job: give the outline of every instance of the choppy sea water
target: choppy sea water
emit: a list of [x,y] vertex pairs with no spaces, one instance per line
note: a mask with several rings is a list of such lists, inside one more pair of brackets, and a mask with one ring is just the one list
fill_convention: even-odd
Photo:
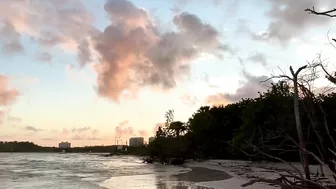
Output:
[[84,189],[103,189],[101,188],[114,189],[185,189],[192,188],[193,184],[188,182],[175,180],[172,175],[189,171],[189,169],[175,166],[166,166],[150,164],[143,164],[140,158],[132,156],[101,157],[97,155],[81,154],[35,153],[0,153],[0,188],[3,189]]

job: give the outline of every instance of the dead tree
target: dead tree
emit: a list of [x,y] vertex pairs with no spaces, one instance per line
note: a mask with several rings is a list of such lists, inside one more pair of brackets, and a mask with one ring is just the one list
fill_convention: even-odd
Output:
[[298,76],[299,74],[302,70],[307,68],[307,65],[300,67],[295,73],[293,69],[290,65],[290,70],[292,75],[292,79],[294,87],[294,97],[293,95],[294,101],[294,107],[295,117],[297,132],[299,140],[300,150],[300,156],[302,159],[304,172],[307,179],[310,179],[310,173],[309,168],[308,155],[304,152],[306,151],[306,147],[304,138],[302,130],[300,113],[299,108],[299,104],[298,85]]
[[[312,84],[318,77],[316,68],[320,68],[321,63],[317,62],[314,62],[299,68],[296,72],[290,66],[291,76],[286,75],[283,70],[281,75],[273,76],[266,80],[275,79],[273,78],[284,79],[293,83],[293,95],[296,124],[298,133],[299,142],[287,135],[287,138],[291,140],[300,152],[301,162],[304,170],[305,176],[302,175],[300,171],[296,167],[280,158],[271,155],[264,152],[254,145],[250,144],[253,148],[261,154],[272,159],[280,161],[292,167],[294,172],[286,172],[289,174],[280,174],[280,178],[272,180],[268,179],[258,178],[243,185],[245,187],[257,182],[263,182],[277,185],[287,189],[295,188],[300,189],[306,188],[310,189],[321,188],[335,188],[336,184],[336,151],[335,153],[336,145],[333,136],[329,133],[329,128],[325,113],[321,104],[319,107],[323,115],[323,123],[328,137],[332,144],[332,148],[325,147],[318,132],[315,127],[315,117],[308,115],[311,126],[318,139],[320,140],[318,149],[327,149],[327,151],[331,152],[332,156],[326,155],[324,152],[317,155],[307,149],[306,148],[303,132],[301,126],[299,103],[301,103],[301,98],[312,100],[312,102],[316,102],[316,94],[312,93],[313,88]],[[325,182],[326,178],[315,176],[316,178],[310,176],[308,160],[306,163],[304,157],[308,159],[308,156],[312,156],[319,164],[323,173],[322,168],[325,163],[327,163],[329,169],[333,172],[335,181],[331,186],[327,186]],[[306,111],[314,111],[305,106],[304,101],[302,103]],[[313,72],[309,74],[302,75],[303,70]]]
[[[307,188],[325,188],[336,188],[336,145],[333,136],[331,136],[325,112],[320,105],[320,109],[324,116],[323,120],[327,135],[331,141],[333,149],[329,148],[328,149],[333,156],[333,158],[324,160],[323,155],[324,154],[320,154],[320,157],[306,149],[306,145],[304,140],[300,117],[299,104],[300,100],[299,95],[299,90],[304,96],[308,97],[315,98],[315,96],[310,89],[306,88],[304,84],[299,82],[298,76],[302,70],[309,68],[315,67],[321,67],[327,78],[331,83],[336,84],[336,74],[330,74],[325,68],[321,60],[320,63],[312,65],[308,65],[300,67],[295,73],[291,66],[290,69],[292,77],[285,74],[277,76],[274,76],[268,79],[278,78],[279,79],[285,79],[293,82],[294,94],[293,93],[294,101],[294,106],[296,125],[299,140],[298,144],[294,139],[290,139],[295,143],[295,145],[299,146],[301,161],[302,166],[303,166],[306,178],[303,177],[298,170],[289,163],[277,157],[272,156],[265,153],[261,151],[255,146],[253,147],[261,153],[269,157],[280,161],[286,163],[291,166],[298,175],[291,174],[287,175],[280,174],[280,178],[274,180],[259,178],[242,185],[244,187],[248,186],[256,182],[262,182],[274,184],[282,187],[280,188],[296,188],[300,189]],[[312,180],[309,172],[308,155],[310,155],[319,163],[321,167],[327,160],[328,168],[332,171],[335,182],[332,186],[326,186],[318,182],[318,179]],[[330,17],[336,17],[336,9],[332,9],[327,11],[316,11],[314,7],[311,9],[304,9],[311,14]],[[314,120],[310,117],[310,122],[314,128]],[[320,138],[319,133],[314,129],[315,134]],[[324,148],[323,144],[324,143],[320,142],[320,148]],[[288,179],[293,178],[297,180],[296,182]],[[336,48],[332,43],[328,37],[329,42]],[[335,42],[336,42],[336,39],[330,39]]]
[[262,82],[268,81],[268,80],[276,78],[281,79],[286,79],[292,82],[293,82],[294,94],[293,93],[294,108],[296,127],[297,133],[299,141],[299,143],[300,151],[299,149],[300,156],[306,179],[310,179],[310,172],[309,168],[308,155],[306,152],[306,146],[301,124],[301,120],[299,106],[299,88],[298,77],[301,71],[302,71],[308,67],[308,65],[306,65],[301,67],[295,71],[293,69],[291,65],[290,68],[289,67],[292,76],[291,77],[289,76],[284,73],[282,75],[274,76],[273,76]]

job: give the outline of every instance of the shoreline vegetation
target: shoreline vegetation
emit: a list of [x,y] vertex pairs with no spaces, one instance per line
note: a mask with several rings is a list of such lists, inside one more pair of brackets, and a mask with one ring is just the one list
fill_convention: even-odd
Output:
[[147,150],[148,147],[146,146],[137,147],[123,146],[123,149],[127,147],[127,151],[121,150],[117,150],[117,145],[95,146],[74,147],[63,149],[63,148],[53,147],[46,147],[37,145],[32,142],[24,141],[26,142],[16,141],[0,141],[0,153],[62,153],[64,149],[65,153],[90,153],[93,155],[97,154],[102,155],[131,155],[144,156],[148,155]]

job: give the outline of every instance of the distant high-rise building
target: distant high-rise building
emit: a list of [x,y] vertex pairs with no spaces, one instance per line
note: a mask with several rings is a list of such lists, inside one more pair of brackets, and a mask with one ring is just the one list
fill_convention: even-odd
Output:
[[71,148],[71,143],[67,142],[63,142],[59,143],[59,148],[63,149],[70,148]]
[[150,143],[154,141],[155,139],[155,137],[151,137],[148,139],[148,143]]
[[137,147],[145,145],[144,144],[144,138],[142,137],[133,137],[129,139],[129,146],[133,147]]

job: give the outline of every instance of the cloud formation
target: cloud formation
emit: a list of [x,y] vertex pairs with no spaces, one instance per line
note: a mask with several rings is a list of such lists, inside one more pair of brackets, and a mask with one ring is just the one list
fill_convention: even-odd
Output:
[[10,0],[2,0],[0,3],[0,16],[1,20],[0,25],[0,39],[2,46],[3,52],[12,54],[15,53],[19,53],[24,51],[21,41],[21,37],[24,35],[30,37],[30,39],[38,44],[42,48],[46,48],[46,49],[57,46],[66,50],[79,51],[83,50],[79,47],[95,30],[92,26],[94,19],[81,3],[79,0],[42,1]]
[[63,128],[63,130],[61,132],[63,136],[63,137],[68,138],[72,140],[103,140],[103,138],[99,136],[99,130],[91,128],[92,127],[87,126],[85,127],[73,127],[73,128],[69,130],[70,129]]
[[14,101],[15,101],[19,94],[19,92],[15,89],[10,88],[9,85],[9,80],[6,76],[0,75],[0,106],[6,106],[10,104]]
[[132,136],[134,134],[134,130],[133,129],[129,124],[130,123],[126,120],[124,121],[119,123],[119,125],[115,127],[115,133],[116,137],[124,138]]
[[283,45],[288,44],[294,38],[300,36],[304,33],[310,29],[314,29],[318,27],[322,26],[330,22],[332,20],[325,17],[313,15],[311,15],[304,11],[304,9],[309,8],[313,6],[317,9],[322,8],[331,9],[336,6],[336,2],[333,0],[322,0],[318,1],[314,0],[295,1],[287,0],[265,0],[270,3],[270,8],[265,14],[270,20],[270,21],[267,27],[264,31],[257,33],[253,32],[246,23],[239,21],[238,26],[238,30],[245,33],[249,34],[253,40],[269,42],[278,42]]
[[0,40],[2,44],[2,53],[12,55],[17,53],[21,53],[25,50],[20,42],[21,34],[16,31],[12,23],[4,21],[2,24],[0,31]]
[[160,28],[156,24],[151,18],[146,10],[134,6],[131,2],[124,0],[108,0],[104,7],[105,11],[110,15],[110,24],[93,39],[94,46],[100,57],[100,63],[96,67],[98,75],[97,90],[99,94],[113,100],[118,101],[121,92],[135,89],[142,86],[152,86],[167,89],[173,88],[176,84],[176,80],[189,73],[189,62],[199,56],[201,52],[214,53],[218,53],[226,50],[219,40],[219,33],[214,27],[201,21],[196,15],[185,12],[177,15],[173,18],[173,22],[177,30],[169,32],[160,32]]
[[256,52],[255,54],[249,56],[247,59],[253,62],[258,63],[265,67],[267,66],[267,60],[266,55],[260,52]]
[[31,126],[25,126],[24,129],[28,131],[31,131],[36,133],[37,132],[42,131],[42,129],[39,129],[35,127]]
[[268,81],[264,83],[260,83],[260,82],[265,80],[269,77],[265,76],[254,76],[250,74],[244,70],[243,73],[244,77],[247,81],[240,87],[238,88],[234,94],[226,93],[219,93],[212,95],[208,96],[206,100],[209,104],[219,105],[220,104],[224,104],[224,105],[229,103],[236,102],[244,98],[254,98],[259,96],[258,92],[264,92],[270,87],[273,82],[272,80],[268,80]]
[[50,48],[59,47],[67,52],[71,51],[77,53],[79,65],[82,67],[92,62],[93,59],[98,59],[95,69],[97,73],[97,83],[96,90],[98,94],[114,101],[118,101],[122,92],[128,92],[135,93],[141,87],[148,86],[165,90],[175,87],[178,80],[182,80],[184,76],[188,75],[191,61],[199,57],[201,53],[211,53],[221,58],[221,52],[232,52],[231,48],[227,45],[222,44],[219,40],[220,34],[215,28],[201,20],[197,15],[186,12],[179,13],[173,17],[172,21],[177,30],[162,32],[160,27],[150,16],[145,9],[137,7],[128,0],[107,0],[104,5],[104,9],[108,15],[110,20],[109,24],[101,31],[93,27],[94,17],[86,10],[84,5],[78,0],[46,1],[20,1],[4,0],[0,2],[0,17],[2,21],[0,29],[2,36],[1,43],[6,52],[24,52],[21,42],[21,36],[27,36],[41,48],[41,52],[36,52],[36,59],[49,62],[53,59],[51,54],[47,53]]
[[[174,5],[171,9],[172,12],[177,13],[181,12],[187,4],[194,3],[203,3],[206,1],[200,0],[175,0],[175,4]],[[221,3],[225,1],[223,0],[211,0],[210,3],[211,3],[216,6],[217,6]],[[231,4],[235,5],[239,2],[239,0],[235,0],[235,2]],[[208,4],[209,2],[210,1],[205,2]]]
[[50,53],[46,52],[37,52],[36,54],[36,58],[39,62],[40,61],[51,63],[52,59],[52,57]]
[[72,128],[71,132],[74,133],[82,133],[88,131],[92,130],[91,129],[91,127],[87,126],[85,127],[77,128],[73,127],[75,128]]
[[77,134],[75,135],[72,137],[71,136],[71,140],[103,140],[103,139],[96,136],[92,136],[82,135]]

